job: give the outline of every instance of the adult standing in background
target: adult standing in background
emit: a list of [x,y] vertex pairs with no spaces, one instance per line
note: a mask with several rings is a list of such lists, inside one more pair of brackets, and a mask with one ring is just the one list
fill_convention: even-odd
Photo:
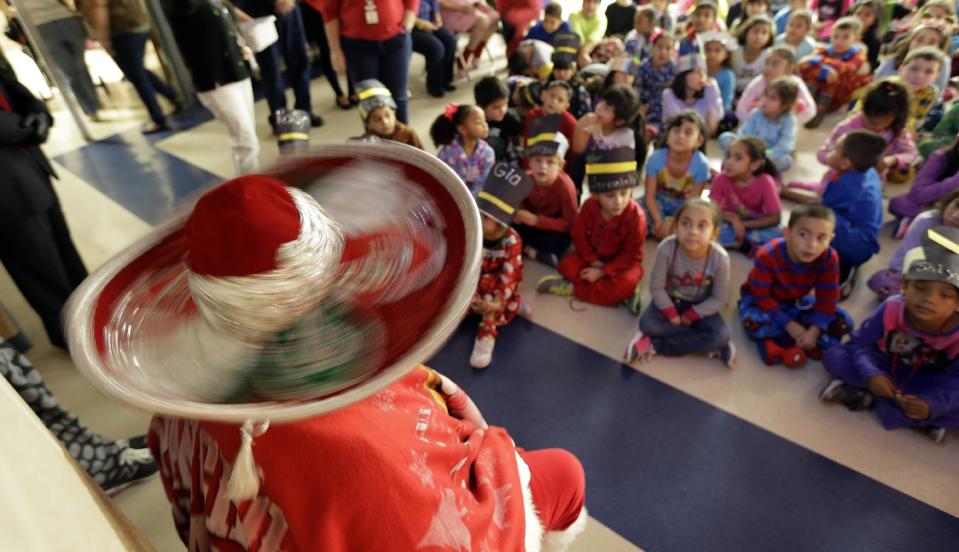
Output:
[[144,66],[144,53],[151,26],[150,19],[142,0],[84,0],[81,9],[101,46],[110,53],[126,77],[134,87],[148,111],[152,122],[142,129],[145,135],[169,130],[165,114],[157,102],[156,93],[158,92],[179,108],[175,91],[166,83]]
[[455,35],[444,27],[444,20],[441,14],[438,0],[420,0],[418,15],[411,34],[413,51],[422,54],[426,60],[427,76],[427,90],[430,95],[436,97],[443,97],[445,92],[456,90],[452,83],[453,77],[453,64],[456,56],[457,44]]
[[304,0],[300,6],[302,19],[308,42],[314,43],[319,49],[319,62],[323,73],[335,94],[337,107],[344,110],[349,110],[358,103],[352,79],[347,76],[348,86],[348,96],[344,94],[339,81],[338,76],[332,65],[329,43],[326,35],[325,26],[321,11],[322,0]]
[[35,98],[16,79],[5,58],[0,53],[0,165],[4,172],[0,185],[0,260],[25,298],[41,319],[51,344],[63,349],[67,347],[60,321],[61,311],[73,291],[88,274],[72,240],[51,180],[56,174],[39,146],[46,141],[53,120],[42,101]]
[[497,9],[502,17],[505,37],[507,41],[507,55],[512,54],[526,36],[529,29],[539,18],[543,8],[541,0],[497,0]]
[[321,0],[322,10],[331,51],[331,62],[338,73],[347,73],[356,83],[370,78],[380,80],[390,91],[397,105],[397,119],[408,125],[408,83],[409,63],[412,51],[411,31],[417,18],[419,0]]
[[90,117],[97,120],[100,107],[95,86],[85,64],[84,54],[87,35],[79,14],[69,9],[59,0],[27,0],[26,5],[30,21],[35,25],[55,64],[63,74],[67,84],[73,92],[82,110]]
[[295,0],[236,0],[232,2],[245,14],[253,18],[259,18],[274,15],[276,19],[275,23],[278,34],[278,41],[254,55],[260,68],[260,77],[270,110],[269,121],[272,128],[276,131],[275,115],[277,111],[287,109],[286,85],[281,68],[281,56],[286,70],[286,74],[293,89],[295,98],[295,108],[310,114],[311,127],[323,126],[324,120],[313,112],[310,87],[310,68],[307,50],[307,42],[301,12]]
[[184,61],[188,68],[199,100],[227,129],[230,136],[235,169],[238,174],[258,171],[259,143],[255,127],[253,90],[246,60],[250,49],[241,47],[232,8],[216,0],[160,0]]

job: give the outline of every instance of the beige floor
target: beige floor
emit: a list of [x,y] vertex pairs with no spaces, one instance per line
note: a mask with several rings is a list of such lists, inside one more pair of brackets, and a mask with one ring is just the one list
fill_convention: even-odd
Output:
[[[708,359],[659,360],[637,369],[714,406],[838,462],[953,515],[959,515],[959,440],[955,435],[938,447],[914,432],[885,432],[873,416],[823,406],[815,397],[825,378],[816,362],[799,371],[764,367],[736,324],[731,323],[740,352],[739,366],[731,371]],[[37,344],[30,357],[61,401],[96,431],[118,438],[144,432],[150,415],[119,405],[95,391],[76,371],[68,357],[47,345],[40,323],[3,271],[0,275],[0,296]],[[61,179],[56,186],[80,252],[91,269],[149,230],[148,225],[60,166]],[[587,306],[585,312],[573,312],[567,300],[534,294],[534,283],[547,269],[530,262],[522,288],[535,307],[534,321],[616,360],[635,327],[635,319],[624,310]],[[183,550],[175,533],[158,479],[122,493],[115,501],[160,551]],[[211,122],[159,142],[161,148],[215,174],[229,178],[232,171],[226,136],[217,123]],[[421,57],[413,56],[411,122],[428,144],[428,125],[448,101],[472,102],[471,84],[462,81],[458,92],[441,101],[425,95]],[[314,105],[327,119],[327,125],[312,132],[314,141],[352,136],[361,132],[357,112],[335,110],[328,85],[320,79],[313,83]],[[815,132],[801,131],[797,166],[791,178],[814,179],[823,171],[812,155],[836,121],[833,117]],[[585,535],[573,549],[583,551],[629,551],[637,548],[594,519]],[[61,115],[48,151],[60,153],[81,146],[77,133]],[[276,150],[265,121],[266,107],[262,101],[257,106],[264,167],[276,158]],[[844,305],[859,321],[876,305],[863,285]],[[127,112],[138,118],[95,127],[98,134],[137,126],[146,116],[135,106]],[[896,246],[883,231],[883,251],[866,266],[865,274],[884,265]],[[744,278],[749,266],[746,258],[734,253],[733,270],[735,282]],[[645,252],[648,272],[656,244],[647,241]],[[725,315],[735,322],[734,295]],[[718,146],[710,144],[710,157],[718,159]],[[488,62],[475,75],[491,73]]]

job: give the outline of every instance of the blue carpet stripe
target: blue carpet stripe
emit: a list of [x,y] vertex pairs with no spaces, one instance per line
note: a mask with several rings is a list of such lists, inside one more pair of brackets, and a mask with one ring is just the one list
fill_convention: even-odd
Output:
[[959,540],[959,520],[943,512],[729,414],[519,317],[498,338],[492,367],[474,372],[467,364],[477,326],[469,319],[429,364],[465,387],[491,423],[506,426],[518,444],[525,448],[563,447],[575,453],[583,462],[587,475],[587,501],[590,514],[635,544],[649,551],[775,550],[780,551],[868,551],[891,550],[954,551]]

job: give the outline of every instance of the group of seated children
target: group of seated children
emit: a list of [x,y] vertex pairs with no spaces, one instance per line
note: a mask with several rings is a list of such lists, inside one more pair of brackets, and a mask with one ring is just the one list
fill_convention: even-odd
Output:
[[[582,67],[584,39],[565,30],[556,9],[510,54],[510,78],[485,77],[474,86],[475,105],[448,105],[429,131],[439,153],[474,193],[483,221],[483,270],[471,309],[481,320],[470,363],[478,369],[491,364],[497,331],[517,315],[531,311],[518,294],[525,256],[556,268],[536,284],[537,291],[607,306],[626,305],[639,317],[639,327],[625,354],[628,361],[701,353],[734,366],[737,351],[721,313],[732,290],[729,250],[752,256],[754,266],[740,288],[738,316],[765,363],[798,367],[808,358],[821,359],[833,377],[820,396],[859,409],[875,404],[885,427],[917,426],[939,441],[959,420],[959,313],[959,106],[947,86],[956,14],[949,0],[936,0],[888,25],[874,0],[861,0],[848,10],[808,10],[805,0],[793,0],[773,18],[766,0],[743,0],[727,33],[714,0],[698,0],[684,23],[663,29],[670,6],[666,1],[635,8],[633,25],[610,60]],[[869,279],[869,287],[885,302],[859,329],[838,303],[852,292],[860,267],[878,252],[884,188],[911,183],[889,201],[897,238],[905,238],[889,266]],[[794,166],[797,135],[836,110],[848,110],[816,154],[826,171],[820,182],[784,182],[784,174]],[[375,81],[358,84],[366,134],[422,147],[414,132],[394,121],[389,93]],[[649,237],[660,241],[648,280],[652,303],[642,310],[643,243]],[[716,137],[723,154],[720,170],[712,168],[704,146]],[[796,202],[784,227],[781,197]],[[897,37],[892,49],[884,52],[881,38],[888,30]],[[595,2],[584,2],[583,16],[595,16]],[[617,37],[606,37],[601,47],[615,49]],[[584,180],[590,195],[580,206]]]

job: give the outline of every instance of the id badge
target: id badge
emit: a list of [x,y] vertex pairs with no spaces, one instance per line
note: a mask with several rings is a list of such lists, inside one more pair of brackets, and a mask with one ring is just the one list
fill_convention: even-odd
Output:
[[368,25],[375,25],[379,23],[378,11],[375,2],[367,2],[365,6],[365,20]]

